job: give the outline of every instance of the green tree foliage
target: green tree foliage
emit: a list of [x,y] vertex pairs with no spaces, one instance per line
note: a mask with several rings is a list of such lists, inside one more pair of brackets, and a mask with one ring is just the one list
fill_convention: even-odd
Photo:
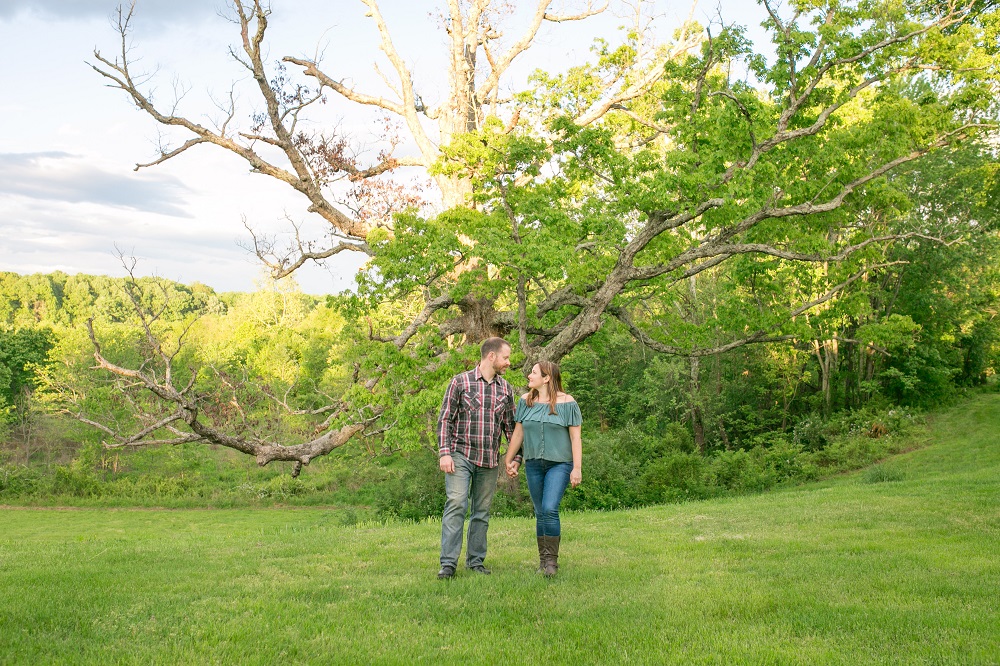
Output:
[[[650,61],[642,31],[627,33],[619,46],[598,41],[592,60],[560,73],[541,73],[507,105],[476,101],[476,68],[452,76],[455,108],[441,109],[443,141],[433,151],[416,113],[426,112],[388,38],[376,1],[367,2],[401,82],[403,105],[355,95],[300,58],[285,59],[347,99],[377,106],[403,116],[450,208],[433,216],[411,208],[380,224],[342,213],[323,193],[338,173],[355,180],[390,169],[392,160],[363,171],[329,137],[296,135],[295,124],[322,92],[267,78],[261,47],[270,13],[261,3],[235,3],[246,59],[268,108],[267,118],[255,118],[253,139],[282,149],[288,168],[182,117],[163,115],[137,87],[125,63],[98,57],[100,71],[160,123],[188,128],[196,137],[162,160],[203,142],[235,152],[259,170],[292,185],[334,229],[335,247],[319,253],[306,244],[269,265],[283,276],[305,261],[353,250],[370,255],[356,292],[336,300],[342,322],[333,342],[339,354],[328,375],[303,378],[294,360],[305,354],[296,335],[274,332],[274,337],[234,347],[243,376],[209,365],[185,366],[180,342],[188,324],[172,329],[138,283],[124,308],[143,318],[137,357],[102,355],[100,327],[94,336],[98,365],[118,382],[140,389],[148,424],[139,430],[104,427],[121,446],[154,441],[209,441],[254,455],[261,464],[283,459],[302,465],[359,435],[378,436],[390,449],[424,446],[446,378],[475,361],[475,346],[488,335],[508,335],[526,369],[539,359],[566,360],[575,374],[591,377],[600,419],[626,419],[653,404],[651,428],[685,419],[698,449],[743,447],[765,429],[791,429],[795,414],[860,405],[881,395],[911,402],[938,398],[954,380],[979,381],[990,364],[992,325],[972,314],[992,299],[992,285],[956,301],[947,287],[986,274],[993,239],[992,202],[977,179],[989,174],[992,149],[984,137],[998,128],[998,13],[994,3],[852,2],[796,1],[784,8],[761,3],[776,56],[766,58],[737,25],[706,30],[689,24]],[[244,418],[249,400],[316,417],[316,429],[287,446],[262,419]],[[478,30],[486,3],[453,3],[449,39]],[[255,390],[252,366],[274,370],[272,386]],[[909,294],[906,281],[930,276],[936,289]],[[639,369],[634,359],[653,353],[680,356]],[[601,369],[601,352],[623,361],[621,367]],[[274,248],[255,238],[258,256],[275,258]],[[467,44],[485,45],[496,35],[491,27]],[[264,309],[256,327],[266,331],[272,312]],[[37,314],[48,307],[44,298],[29,308]],[[119,27],[127,45],[128,20]],[[202,377],[216,392],[200,390]]]
[[12,330],[0,329],[0,424],[25,417],[27,396],[37,387],[36,371],[49,363],[49,353],[55,343],[52,329],[31,327]]
[[[132,321],[135,315],[133,306],[124,289],[125,279],[105,276],[70,275],[60,272],[22,276],[14,273],[0,272],[0,326],[19,328],[38,325],[71,327],[80,325],[89,318],[104,322],[118,323]],[[145,308],[155,307],[154,299],[158,298],[168,303],[168,310],[162,315],[169,319],[177,319],[206,310],[225,308],[219,298],[210,288],[198,284],[187,286],[155,278],[146,277],[137,279],[136,284],[146,296]]]
[[[829,413],[839,405],[858,406],[901,373],[910,386],[921,371],[924,394],[935,380],[914,366],[928,336],[921,314],[887,307],[896,277],[923,263],[908,253],[918,248],[959,260],[955,247],[989,258],[995,230],[985,222],[981,180],[991,149],[967,138],[996,127],[996,15],[987,7],[801,3],[784,19],[767,6],[778,58],[770,63],[754,51],[738,28],[727,27],[703,42],[701,52],[672,59],[654,88],[587,126],[576,122],[575,111],[592,103],[604,78],[634,57],[634,49],[597,48],[597,62],[560,75],[537,74],[535,91],[521,95],[521,122],[513,125],[494,118],[446,147],[439,171],[472,181],[476,205],[430,218],[401,217],[392,233],[368,239],[375,253],[361,284],[359,301],[370,306],[416,300],[440,320],[435,330],[407,339],[421,355],[441,350],[469,327],[515,337],[526,366],[538,358],[559,359],[615,319],[649,351],[701,358],[772,339],[798,348],[779,372],[773,362],[742,369],[756,377],[739,414],[729,415],[752,432],[784,424],[798,390],[767,385],[817,383],[820,396],[810,407]],[[674,375],[696,377],[686,400],[696,430],[705,428],[701,405],[718,400],[697,387],[707,362],[674,368]],[[628,365],[610,362],[604,387],[630,382]],[[399,344],[405,323],[387,320],[375,335]],[[949,362],[938,350],[931,364],[948,382]],[[732,71],[744,67],[763,85],[733,79]],[[981,195],[966,205],[960,189],[975,189]],[[599,412],[627,409],[603,399]],[[956,201],[937,213],[930,200]],[[608,349],[609,335],[588,348]]]

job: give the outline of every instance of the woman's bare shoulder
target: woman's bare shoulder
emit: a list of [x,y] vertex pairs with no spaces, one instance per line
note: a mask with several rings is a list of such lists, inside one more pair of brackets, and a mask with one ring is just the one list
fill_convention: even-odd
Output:
[[567,393],[560,393],[557,397],[557,403],[564,403],[575,402],[575,398],[571,395]]
[[529,396],[529,393],[525,393],[521,395],[521,400],[527,400]]

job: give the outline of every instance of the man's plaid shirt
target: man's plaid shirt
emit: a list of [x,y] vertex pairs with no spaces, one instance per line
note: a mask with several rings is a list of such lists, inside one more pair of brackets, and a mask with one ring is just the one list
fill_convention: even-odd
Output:
[[492,468],[498,466],[500,438],[503,433],[509,442],[514,430],[514,392],[512,386],[498,374],[490,383],[483,378],[478,366],[472,370],[458,374],[452,380],[445,394],[438,421],[439,458],[458,451],[478,467]]

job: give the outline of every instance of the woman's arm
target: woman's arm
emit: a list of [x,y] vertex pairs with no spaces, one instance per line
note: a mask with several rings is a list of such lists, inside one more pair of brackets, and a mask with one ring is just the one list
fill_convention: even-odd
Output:
[[581,435],[582,426],[570,426],[569,429],[573,462],[573,466],[570,477],[571,486],[575,487],[582,482],[582,433]]
[[524,435],[522,424],[518,421],[514,427],[513,433],[510,439],[504,459],[505,467],[508,475],[512,478],[517,476],[519,465],[514,459],[521,447]]

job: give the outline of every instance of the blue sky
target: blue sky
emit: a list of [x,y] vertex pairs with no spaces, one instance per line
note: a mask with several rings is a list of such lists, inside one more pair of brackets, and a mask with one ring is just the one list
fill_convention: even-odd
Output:
[[[134,171],[135,164],[153,160],[163,131],[90,68],[95,47],[110,55],[119,48],[110,18],[116,6],[114,0],[0,0],[0,91],[0,221],[0,270],[24,273],[60,271],[119,275],[122,270],[115,257],[118,248],[139,258],[138,271],[184,282],[202,281],[219,290],[250,290],[262,273],[258,263],[239,243],[249,240],[242,220],[267,233],[280,233],[288,228],[287,218],[313,225],[301,199],[281,184],[248,172],[243,162],[212,147],[198,147],[160,166]],[[138,0],[134,53],[141,58],[138,67],[152,73],[158,99],[171,99],[176,81],[189,91],[182,101],[185,114],[210,120],[213,100],[227,93],[232,81],[247,78],[226,52],[239,36],[219,14],[225,4],[219,0]],[[325,69],[334,77],[346,77],[361,89],[383,92],[371,64],[379,59],[375,32],[357,0],[273,0],[271,55],[276,60],[285,55],[312,56],[318,48],[325,50]],[[433,32],[435,2],[385,0],[381,6],[401,52],[413,68],[423,95],[431,101],[443,91],[440,36]],[[559,26],[545,34],[514,76],[522,77],[541,62],[550,68],[586,56],[593,33],[610,33],[621,20],[609,15],[585,28]],[[333,293],[350,287],[359,265],[357,258],[300,270],[295,279],[310,293]],[[327,119],[363,140],[375,140],[372,118],[331,97]],[[722,2],[725,19],[751,25],[759,35],[759,8],[746,2]],[[688,11],[690,3],[659,3],[663,31],[671,30]],[[695,16],[704,23],[717,13],[718,5],[701,2]]]

